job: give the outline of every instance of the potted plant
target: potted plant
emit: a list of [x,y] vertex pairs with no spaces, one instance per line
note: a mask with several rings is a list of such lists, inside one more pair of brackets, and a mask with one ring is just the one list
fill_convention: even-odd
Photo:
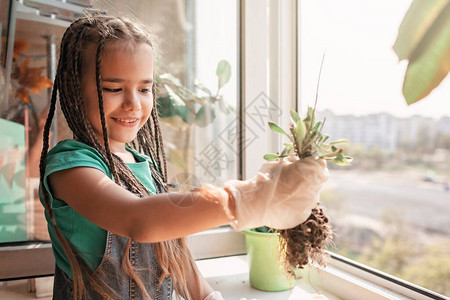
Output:
[[286,274],[281,263],[280,256],[286,251],[280,251],[280,234],[268,227],[267,226],[251,229],[245,229],[243,232],[245,236],[246,244],[246,250],[248,257],[249,264],[250,284],[254,288],[266,291],[281,291],[289,289],[294,285],[294,279]]
[[[332,240],[332,230],[324,207],[317,203],[308,219],[303,223],[291,229],[280,230],[266,227],[244,230],[246,241],[247,252],[249,256],[250,276],[250,283],[255,288],[268,291],[279,291],[288,289],[294,285],[295,271],[309,263],[325,264],[326,251]],[[315,121],[315,108],[308,107],[306,118],[302,119],[295,111],[291,111],[291,122],[289,134],[276,124],[269,122],[269,126],[273,132],[282,134],[288,138],[290,142],[284,143],[284,149],[279,153],[266,154],[264,158],[269,161],[282,159],[292,156],[296,156],[300,159],[311,157],[328,160],[342,166],[349,165],[352,158],[343,154],[343,149],[336,146],[347,141],[339,140],[327,143],[329,137],[321,132],[325,121]]]
[[222,60],[217,64],[216,73],[218,81],[218,86],[215,93],[206,87],[206,86],[196,79],[193,86],[201,93],[194,91],[183,85],[179,79],[169,73],[162,74],[156,78],[157,85],[161,88],[157,99],[158,115],[161,121],[170,128],[176,132],[182,133],[176,146],[167,143],[169,148],[168,154],[168,158],[170,162],[179,168],[184,171],[188,170],[187,162],[189,161],[189,144],[195,126],[202,127],[206,127],[214,121],[218,110],[227,115],[235,109],[225,101],[220,93],[221,89],[227,84],[231,76],[231,65],[227,60]]

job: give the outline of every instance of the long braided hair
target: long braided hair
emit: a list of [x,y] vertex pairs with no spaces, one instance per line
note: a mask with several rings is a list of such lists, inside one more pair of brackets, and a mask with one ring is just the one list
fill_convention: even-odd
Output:
[[[45,172],[47,153],[49,149],[49,133],[56,106],[57,96],[59,95],[61,109],[73,134],[73,138],[94,148],[102,155],[112,174],[115,182],[135,194],[141,196],[149,195],[148,191],[120,158],[112,153],[109,147],[108,133],[103,108],[103,97],[100,74],[100,64],[104,48],[108,46],[108,42],[124,41],[130,43],[145,43],[154,49],[151,37],[145,28],[125,18],[105,16],[100,14],[93,14],[79,18],[73,22],[64,34],[61,42],[59,62],[52,92],[50,107],[44,130],[44,137],[40,163],[40,178],[42,186]],[[187,247],[186,239],[182,238],[153,244],[160,271],[159,286],[165,278],[171,276],[176,293],[187,300],[191,299],[187,286],[186,277],[186,271],[193,267],[194,261]],[[73,276],[74,299],[82,299],[86,291],[85,284],[89,285],[104,298],[117,298],[117,293],[109,288],[97,272],[93,272],[83,259],[78,251],[63,235],[57,226],[46,189],[42,187],[43,200],[46,210],[55,229],[58,238],[70,263]],[[131,147],[149,156],[157,167],[150,165],[152,174],[160,192],[166,192],[167,168],[162,139],[156,108],[156,90],[153,84],[152,91],[154,99],[151,116],[144,126],[140,129],[135,140],[130,143]],[[95,60],[96,64],[96,78],[98,99],[103,136],[103,141],[98,139],[87,117],[86,108],[82,98],[81,85],[81,78],[86,62],[86,50],[90,44],[97,47]],[[128,254],[131,244],[131,239],[129,239],[123,256],[122,265],[123,272],[129,276],[139,287],[144,297],[151,299],[146,290],[141,280],[131,265]]]

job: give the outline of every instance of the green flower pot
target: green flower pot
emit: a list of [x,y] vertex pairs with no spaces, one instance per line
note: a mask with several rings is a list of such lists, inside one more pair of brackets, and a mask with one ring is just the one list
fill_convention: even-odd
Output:
[[295,286],[295,279],[290,279],[284,274],[279,257],[279,236],[275,233],[266,233],[258,232],[253,229],[247,229],[243,231],[246,241],[246,248],[248,256],[249,266],[249,274],[251,286],[257,289],[267,291],[281,291],[289,289]]

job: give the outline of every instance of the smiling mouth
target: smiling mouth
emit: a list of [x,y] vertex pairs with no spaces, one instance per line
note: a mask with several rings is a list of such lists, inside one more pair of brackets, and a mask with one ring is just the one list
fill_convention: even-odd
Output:
[[138,118],[128,119],[116,118],[112,118],[115,122],[121,125],[126,126],[134,126],[138,123],[139,119]]

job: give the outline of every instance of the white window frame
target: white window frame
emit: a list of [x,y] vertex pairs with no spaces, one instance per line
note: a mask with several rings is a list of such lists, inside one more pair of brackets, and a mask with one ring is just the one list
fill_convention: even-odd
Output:
[[[239,4],[240,25],[239,40],[239,55],[241,98],[239,110],[241,114],[244,141],[250,129],[246,127],[246,106],[263,91],[282,112],[281,116],[273,121],[285,128],[289,122],[289,110],[298,110],[301,105],[299,89],[301,85],[300,64],[301,49],[298,42],[300,36],[299,23],[300,9],[299,0],[272,1],[268,0],[241,0]],[[343,299],[445,299],[450,300],[444,296],[336,254],[330,252],[331,258],[328,267],[307,266],[301,273],[311,286],[318,290],[325,291]],[[243,235],[228,228],[223,227],[189,236],[189,240],[194,256],[198,259],[245,254],[245,241]],[[267,132],[242,151],[241,162],[242,179],[250,178],[255,174],[263,161],[259,159],[265,154],[280,149],[281,143],[280,137]]]
[[[252,125],[247,119],[246,108],[255,99],[263,93],[271,100],[266,104],[276,107],[282,114],[270,120],[286,128],[289,118],[289,111],[296,108],[296,85],[297,81],[296,66],[297,53],[296,44],[296,0],[275,1],[267,0],[247,0],[238,2],[239,28],[238,56],[240,97],[238,105],[243,140],[248,136],[257,134],[257,138],[248,145],[241,146],[240,171],[243,180],[254,176],[264,161],[262,157],[267,153],[277,151],[282,145],[281,137],[270,132],[268,125],[265,131]],[[189,236],[188,240],[192,253],[196,259],[245,254],[245,241],[242,233],[235,232],[229,227],[221,227]]]

